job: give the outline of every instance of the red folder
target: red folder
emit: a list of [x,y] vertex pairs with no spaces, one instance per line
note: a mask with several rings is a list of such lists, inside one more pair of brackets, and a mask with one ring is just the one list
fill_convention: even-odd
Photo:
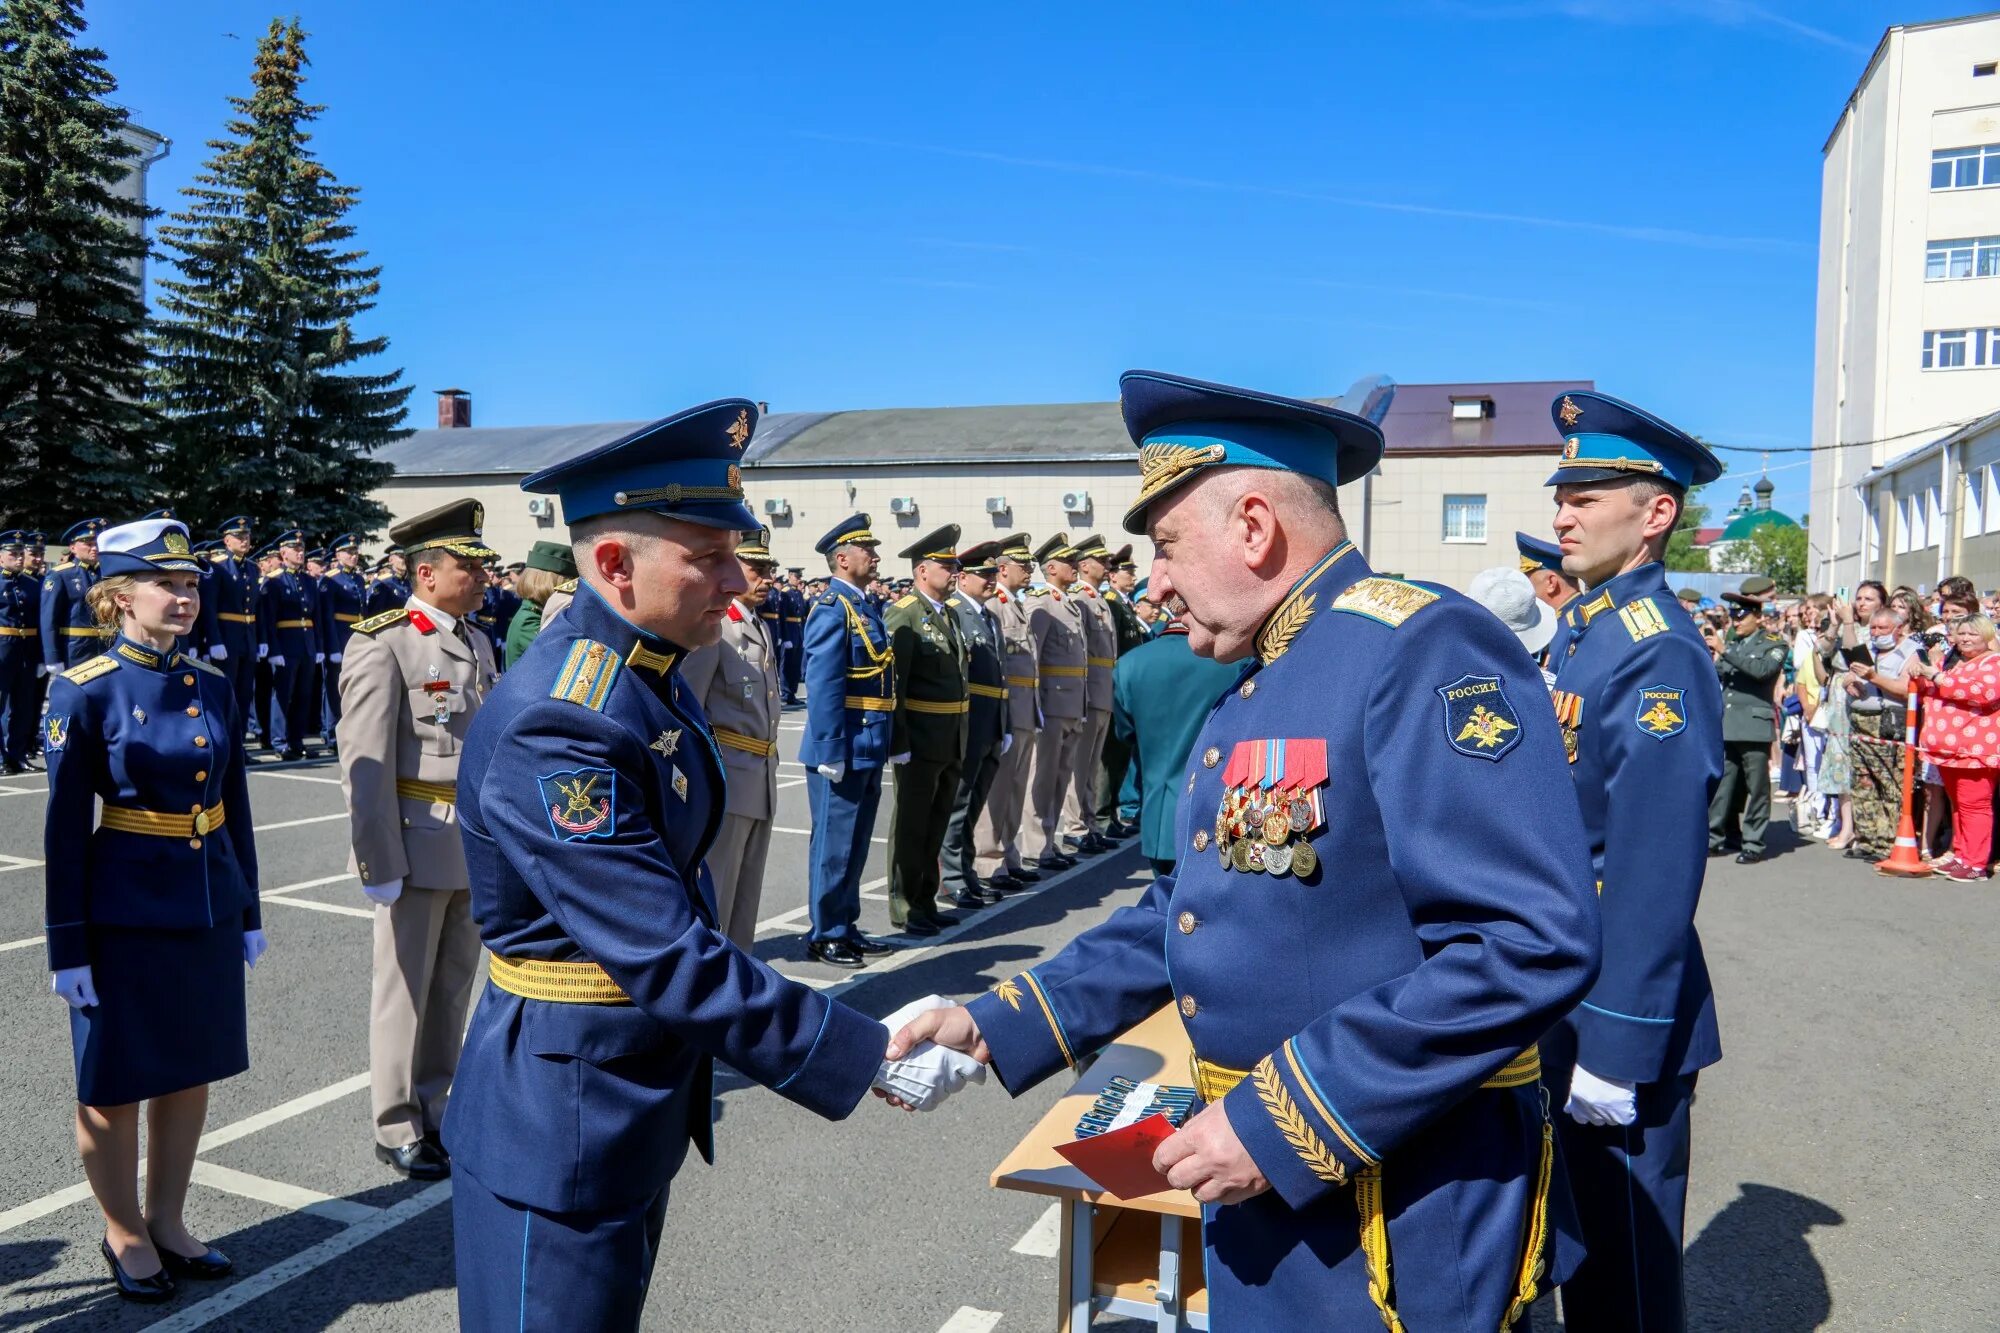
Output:
[[1155,1113],[1120,1129],[1057,1146],[1055,1151],[1089,1177],[1105,1191],[1120,1199],[1134,1199],[1172,1188],[1166,1178],[1152,1166],[1154,1153],[1176,1130],[1166,1116]]

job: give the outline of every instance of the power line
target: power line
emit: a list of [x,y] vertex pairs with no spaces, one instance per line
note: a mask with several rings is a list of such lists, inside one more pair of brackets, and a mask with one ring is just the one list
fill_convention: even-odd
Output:
[[1828,445],[1783,446],[1736,446],[1704,441],[1710,449],[1731,452],[1781,454],[1806,454],[1858,447],[1868,447],[1916,437],[1947,433],[1972,424],[1990,413],[1867,440],[1845,441]]

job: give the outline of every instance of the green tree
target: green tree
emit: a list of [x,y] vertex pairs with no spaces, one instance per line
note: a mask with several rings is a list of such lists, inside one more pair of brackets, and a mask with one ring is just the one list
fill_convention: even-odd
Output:
[[315,534],[371,533],[387,520],[387,509],[368,496],[393,470],[371,456],[381,445],[409,434],[401,425],[409,392],[400,369],[383,372],[361,368],[387,352],[387,338],[357,336],[354,322],[375,305],[381,268],[367,264],[346,217],[359,197],[314,157],[308,127],[325,108],[303,100],[306,35],[297,21],[274,20],[257,49],[249,97],[230,98],[235,113],[185,197],[187,206],[161,228],[161,239],[180,276],[160,282],[162,315],[155,332],[154,396],[167,421],[170,474],[181,487],[181,512],[201,529],[234,513],[253,513],[263,525],[296,524]]
[[155,212],[113,189],[134,167],[142,149],[122,135],[129,114],[105,100],[117,89],[101,51],[80,43],[85,26],[78,0],[7,0],[0,12],[0,458],[7,459],[0,525],[54,529],[90,513],[127,518],[147,495],[153,418],[144,405],[145,309],[135,273],[148,251],[142,227]]
[[1707,551],[1696,549],[1694,544],[1697,530],[1707,519],[1709,509],[1698,498],[1704,486],[1696,485],[1689,489],[1681,509],[1680,517],[1667,545],[1664,564],[1667,570],[1705,572],[1711,568]]
[[1806,570],[1808,554],[1808,536],[1804,528],[1788,524],[1768,524],[1755,528],[1747,539],[1731,543],[1719,554],[1717,564],[1724,572],[1761,573],[1773,578],[1779,594],[1803,594],[1806,589]]

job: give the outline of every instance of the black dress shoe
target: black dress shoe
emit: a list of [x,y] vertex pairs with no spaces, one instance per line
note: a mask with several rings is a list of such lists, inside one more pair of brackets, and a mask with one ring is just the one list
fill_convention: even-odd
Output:
[[9,776],[23,775],[29,771],[26,765],[13,762],[8,762],[0,766],[0,775]]
[[1067,853],[1057,853],[1042,859],[1038,868],[1044,872],[1049,872],[1065,870],[1078,864],[1078,858]]
[[912,936],[927,937],[934,936],[940,933],[940,927],[921,917],[917,917],[909,920],[900,927],[903,932]]
[[1039,882],[1042,877],[1038,870],[1026,867],[1020,869],[1007,872],[1010,878],[1018,883],[1030,885]]
[[861,954],[843,940],[814,940],[808,943],[807,952],[809,958],[831,966],[857,969],[865,966],[865,961]]
[[379,1160],[389,1165],[400,1174],[414,1180],[441,1180],[450,1175],[450,1161],[427,1140],[420,1139],[416,1142],[397,1148],[390,1148],[380,1144],[375,1144],[375,1154]]
[[1106,826],[1103,832],[1105,837],[1114,841],[1120,841],[1130,837],[1137,831],[1135,826],[1126,823],[1122,821],[1113,821]]
[[942,901],[947,901],[955,908],[970,911],[977,911],[996,899],[988,899],[981,891],[969,890],[950,894]]
[[1764,859],[1764,854],[1745,850],[1738,854],[1735,859],[1737,864],[1752,864],[1760,862]]
[[157,1304],[172,1299],[176,1290],[174,1281],[164,1267],[156,1274],[142,1278],[131,1277],[122,1267],[107,1240],[100,1240],[101,1252],[109,1268],[114,1285],[121,1298],[140,1303]]
[[990,897],[996,900],[1007,895],[1019,892],[1026,888],[1026,884],[1008,872],[1004,872],[988,877],[983,886],[983,891]]
[[177,1279],[204,1281],[222,1280],[233,1271],[233,1261],[212,1246],[206,1248],[203,1254],[194,1257],[182,1256],[155,1242],[155,1247],[161,1258],[166,1272]]
[[881,955],[895,952],[897,946],[857,933],[844,938],[842,942],[863,955]]
[[437,1157],[448,1164],[450,1160],[450,1155],[442,1142],[441,1135],[438,1131],[429,1131],[422,1136],[422,1140],[429,1145]]
[[282,751],[280,756],[283,761],[294,762],[302,760],[305,756],[303,750],[299,749],[289,749]]
[[1099,854],[1115,849],[1115,844],[1096,832],[1091,832],[1079,845],[1079,851],[1088,854]]

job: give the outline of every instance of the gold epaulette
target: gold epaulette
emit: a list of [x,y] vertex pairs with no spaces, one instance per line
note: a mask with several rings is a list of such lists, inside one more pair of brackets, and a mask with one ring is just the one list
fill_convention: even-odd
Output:
[[225,551],[210,552],[208,558],[211,563],[221,563],[229,558],[229,553]]
[[354,624],[352,633],[372,634],[408,619],[407,608],[396,608],[362,620]]
[[1377,576],[1360,580],[1338,596],[1332,604],[1332,610],[1365,616],[1392,627],[1398,627],[1415,614],[1439,599],[1440,594],[1401,580]]
[[563,667],[549,693],[551,697],[582,705],[594,711],[601,711],[613,685],[624,665],[623,660],[606,644],[588,639],[578,639],[572,645]]
[[1643,598],[1619,608],[1618,615],[1630,638],[1635,642],[1666,632],[1669,627],[1651,598]]
[[917,600],[916,594],[906,594],[894,603],[895,609],[900,609],[914,604]]
[[581,577],[573,577],[556,585],[554,592],[572,595],[576,593]]
[[62,678],[74,684],[82,685],[119,668],[122,664],[120,660],[107,654],[96,657],[63,672]]
[[219,668],[208,662],[189,654],[184,653],[176,655],[176,664],[194,668],[220,678],[226,678],[225,673]]
[[61,561],[47,572],[54,573],[76,568],[76,562],[72,559]]

